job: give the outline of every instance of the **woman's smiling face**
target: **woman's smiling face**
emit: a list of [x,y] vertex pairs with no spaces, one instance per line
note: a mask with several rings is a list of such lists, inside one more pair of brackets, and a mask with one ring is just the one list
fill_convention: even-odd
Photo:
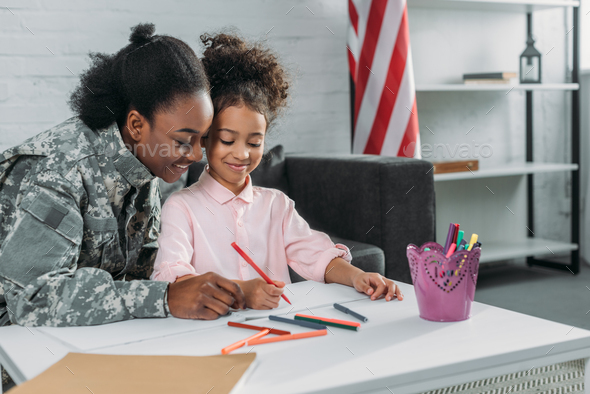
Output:
[[122,132],[125,142],[131,142],[133,154],[154,174],[168,183],[172,183],[178,180],[184,172],[188,171],[188,166],[194,162],[202,160],[201,138],[210,127],[213,117],[213,106],[209,94],[201,94],[178,99],[177,103],[167,110],[155,112],[152,122],[148,122],[136,111],[131,111],[127,123],[127,130]]
[[244,189],[247,175],[258,166],[262,158],[264,150],[264,139],[266,131],[266,121],[264,115],[245,106],[246,105],[228,107],[221,111],[214,119],[209,132],[203,141],[206,151],[210,175],[228,189],[237,195]]

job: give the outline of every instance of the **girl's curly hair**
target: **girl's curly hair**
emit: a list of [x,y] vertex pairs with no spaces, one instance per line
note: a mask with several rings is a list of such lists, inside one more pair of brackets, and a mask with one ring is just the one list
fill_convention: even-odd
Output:
[[110,126],[115,121],[121,125],[132,107],[152,122],[154,113],[161,110],[166,110],[180,98],[198,93],[206,93],[209,89],[208,80],[201,62],[192,49],[184,42],[171,36],[155,35],[155,26],[151,24],[139,24],[131,29],[130,43],[114,54],[90,53],[91,65],[81,76],[79,84],[72,94],[69,103],[71,108],[87,126],[95,130]]
[[210,92],[216,115],[227,107],[245,105],[249,108],[265,116],[267,128],[280,116],[287,105],[290,83],[290,79],[287,71],[279,62],[278,56],[261,42],[250,42],[236,34],[220,33],[215,35],[203,34],[200,38],[204,47],[202,62],[209,79],[211,88]]

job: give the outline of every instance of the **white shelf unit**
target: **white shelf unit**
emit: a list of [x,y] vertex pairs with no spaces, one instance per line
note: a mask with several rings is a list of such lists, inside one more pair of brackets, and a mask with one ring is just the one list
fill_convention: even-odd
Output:
[[[575,163],[536,163],[530,159],[525,163],[511,163],[491,168],[484,168],[477,171],[434,175],[435,187],[450,197],[454,206],[449,209],[437,200],[437,221],[440,221],[439,213],[446,217],[442,220],[448,225],[448,219],[462,214],[465,219],[475,216],[485,217],[491,223],[485,231],[493,233],[502,232],[504,237],[508,237],[514,230],[512,218],[529,210],[529,217],[533,214],[524,202],[519,199],[513,199],[504,213],[508,218],[485,213],[487,207],[493,200],[494,193],[488,184],[495,190],[502,189],[505,184],[510,184],[515,188],[523,189],[526,174],[529,190],[532,186],[532,174],[566,171],[578,174],[579,165]],[[572,265],[539,261],[543,265],[578,272],[579,267],[578,244],[574,242],[562,242],[532,237],[504,241],[495,239],[482,240],[484,250],[480,262],[484,263],[526,257],[528,262],[534,261],[533,256],[551,256],[566,253],[572,253]],[[581,1],[567,0],[408,0],[407,6],[417,8],[527,13],[546,9],[562,7],[574,7],[574,63],[576,63],[579,51],[577,47],[578,25],[578,9]],[[525,91],[527,95],[527,103],[533,91],[570,91],[574,95],[579,94],[578,73],[579,64],[574,64],[573,79],[574,83],[524,84],[464,84],[460,83],[416,84],[416,92],[496,92]],[[527,127],[527,153],[528,141],[533,125]],[[477,185],[478,191],[472,191],[473,185]],[[527,197],[530,204],[531,198],[530,190]],[[577,136],[579,142],[579,117]],[[492,194],[486,195],[484,187]],[[574,202],[571,214],[575,214]],[[576,135],[573,125],[572,136]],[[579,174],[574,183],[579,181]],[[572,233],[575,227],[572,223]],[[530,233],[534,234],[527,225]]]
[[543,173],[569,171],[573,171],[579,168],[578,164],[564,163],[513,163],[508,165],[472,171],[437,174],[434,175],[435,182],[459,180],[467,180],[485,178],[496,177],[515,176],[539,173]]
[[486,251],[481,253],[480,263],[487,263],[491,262],[525,257],[533,255],[536,256],[551,256],[570,252],[578,249],[578,245],[570,243],[561,242],[537,238],[529,238],[523,241],[509,243],[497,242],[486,242],[483,246]]
[[484,11],[509,12],[532,12],[546,9],[562,7],[580,7],[580,1],[570,0],[528,0],[523,1],[505,0],[407,0],[408,7],[439,9],[471,10]]
[[579,90],[579,84],[575,83],[569,83],[535,84],[476,84],[458,84],[426,84],[416,85],[416,91],[421,92],[439,92],[462,91],[498,91],[507,93],[513,90],[516,91],[568,91]]

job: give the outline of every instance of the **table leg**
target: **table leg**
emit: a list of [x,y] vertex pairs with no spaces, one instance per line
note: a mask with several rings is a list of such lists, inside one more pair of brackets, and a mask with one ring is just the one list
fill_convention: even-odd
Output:
[[590,358],[586,358],[585,361],[584,374],[584,378],[585,390],[584,388],[585,393],[590,393]]

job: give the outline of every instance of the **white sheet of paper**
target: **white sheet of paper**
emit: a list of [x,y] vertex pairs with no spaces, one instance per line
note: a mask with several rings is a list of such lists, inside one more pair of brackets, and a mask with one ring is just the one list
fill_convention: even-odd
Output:
[[248,320],[267,317],[270,315],[285,315],[289,313],[302,312],[307,312],[311,309],[328,306],[334,303],[341,303],[365,299],[369,297],[362,293],[357,292],[354,288],[339,284],[327,284],[311,281],[305,281],[287,285],[284,293],[293,305],[289,305],[282,297],[278,308],[267,310],[237,310],[235,314]]
[[192,331],[197,331],[227,325],[227,321],[244,321],[244,318],[234,313],[211,321],[178,319],[173,317],[146,319],[136,319],[96,326],[76,327],[41,327],[37,329],[69,346],[82,351],[88,351],[106,347],[130,343]]

